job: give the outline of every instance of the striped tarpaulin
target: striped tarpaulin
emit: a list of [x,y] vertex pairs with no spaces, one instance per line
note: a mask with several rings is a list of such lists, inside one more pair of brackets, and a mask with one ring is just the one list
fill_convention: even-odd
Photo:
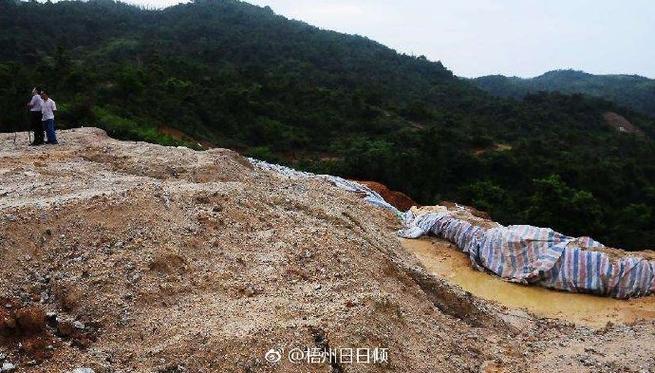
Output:
[[499,225],[494,228],[486,229],[454,217],[448,213],[427,213],[416,216],[410,210],[403,214],[389,204],[376,192],[365,186],[353,181],[330,175],[317,175],[253,159],[248,159],[255,167],[272,171],[291,179],[311,178],[324,180],[342,189],[360,194],[370,203],[391,211],[403,220],[408,228],[398,232],[402,237],[414,238],[431,233],[451,241],[470,257],[472,264],[481,271],[489,271],[509,281],[537,285],[574,292],[583,292],[622,298],[642,296],[655,292],[655,262],[636,257],[612,259],[606,254],[592,249],[604,246],[588,237],[572,238],[548,229],[524,225],[504,227]]
[[531,284],[573,292],[581,292],[623,298],[643,296],[655,292],[655,262],[634,256],[612,258],[607,254],[596,249],[604,246],[588,237],[572,238],[549,229],[525,225],[503,226],[487,229],[476,226],[468,222],[454,217],[448,213],[429,213],[416,216],[409,210],[403,217],[408,228],[399,232],[402,237],[414,238],[431,233],[452,242],[464,252],[468,254],[473,265],[481,271],[489,271],[511,282]]

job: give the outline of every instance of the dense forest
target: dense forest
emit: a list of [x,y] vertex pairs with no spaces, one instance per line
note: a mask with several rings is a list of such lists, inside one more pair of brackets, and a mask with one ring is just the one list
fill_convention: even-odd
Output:
[[[473,205],[504,224],[525,223],[551,227],[571,235],[590,235],[604,243],[633,249],[655,246],[655,120],[609,101],[578,94],[535,93],[518,100],[491,96],[473,83],[456,77],[440,63],[418,56],[406,56],[364,37],[323,30],[276,15],[268,7],[262,8],[234,0],[201,0],[160,10],[147,10],[107,0],[47,3],[0,0],[0,125],[5,132],[27,127],[24,105],[35,84],[46,86],[59,105],[58,125],[63,128],[83,125],[103,127],[114,137],[193,146],[198,142],[235,149],[249,155],[312,171],[380,181],[426,204],[447,200]],[[643,131],[639,135],[619,132],[602,118],[605,112],[617,112]]]
[[491,75],[473,79],[474,83],[484,90],[494,95],[521,99],[528,94],[537,93],[541,91],[574,94],[578,93],[603,98],[642,113],[655,117],[655,80],[636,75],[596,75],[574,70],[555,70],[533,78],[526,79],[515,77],[507,77],[500,75]]

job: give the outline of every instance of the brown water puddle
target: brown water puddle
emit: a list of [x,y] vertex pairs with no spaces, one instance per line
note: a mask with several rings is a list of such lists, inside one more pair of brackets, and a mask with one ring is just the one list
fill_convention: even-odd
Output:
[[535,286],[527,286],[504,281],[497,277],[473,269],[467,256],[447,241],[430,238],[420,239],[401,239],[402,246],[416,255],[422,264],[435,275],[455,284],[481,298],[496,302],[510,308],[523,308],[538,316],[561,319],[570,322],[595,327],[605,326],[607,322],[620,323],[627,323],[645,319],[655,319],[655,296],[624,300],[550,290]]

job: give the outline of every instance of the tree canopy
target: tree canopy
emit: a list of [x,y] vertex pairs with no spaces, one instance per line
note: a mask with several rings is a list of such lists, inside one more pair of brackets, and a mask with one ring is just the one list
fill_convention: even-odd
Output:
[[[0,0],[0,126],[4,131],[26,126],[24,106],[33,85],[45,85],[60,107],[59,127],[90,125],[102,127],[115,137],[171,144],[208,143],[307,170],[380,181],[428,205],[447,199],[488,210],[494,219],[506,224],[534,224],[552,227],[571,235],[590,235],[604,243],[631,248],[652,247],[655,243],[654,207],[655,203],[655,123],[651,118],[602,99],[577,94],[535,93],[518,100],[494,97],[470,82],[456,77],[440,63],[420,57],[404,55],[364,37],[327,31],[277,15],[270,10],[234,0],[201,0],[160,10],[148,10],[107,0],[47,3]],[[608,125],[602,115],[610,110],[625,117],[644,132],[643,136],[620,132]]]
[[574,70],[554,70],[534,78],[526,79],[515,77],[507,77],[500,75],[493,75],[476,78],[472,81],[483,89],[494,95],[505,97],[521,98],[528,94],[542,91],[549,92],[558,92],[570,94],[579,93],[606,99],[615,103],[632,109],[638,112],[655,117],[655,80],[636,75],[596,75]]

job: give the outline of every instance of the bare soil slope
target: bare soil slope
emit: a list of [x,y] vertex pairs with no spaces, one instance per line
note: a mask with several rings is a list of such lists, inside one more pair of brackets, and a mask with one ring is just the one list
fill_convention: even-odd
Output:
[[[89,128],[61,132],[59,147],[12,146],[13,135],[0,135],[0,365],[10,362],[19,371],[60,372],[87,366],[97,372],[394,372],[565,371],[647,371],[655,368],[655,324],[647,322],[630,325],[611,325],[599,330],[535,317],[523,311],[506,309],[477,298],[427,272],[413,255],[403,249],[394,233],[399,227],[395,217],[322,180],[293,180],[253,168],[247,160],[233,152],[221,149],[201,151],[111,140],[100,130]],[[348,363],[346,358],[335,361],[291,363],[285,354],[293,348],[308,349],[388,348],[388,363]],[[282,360],[272,364],[263,357],[272,348],[283,350]]]

